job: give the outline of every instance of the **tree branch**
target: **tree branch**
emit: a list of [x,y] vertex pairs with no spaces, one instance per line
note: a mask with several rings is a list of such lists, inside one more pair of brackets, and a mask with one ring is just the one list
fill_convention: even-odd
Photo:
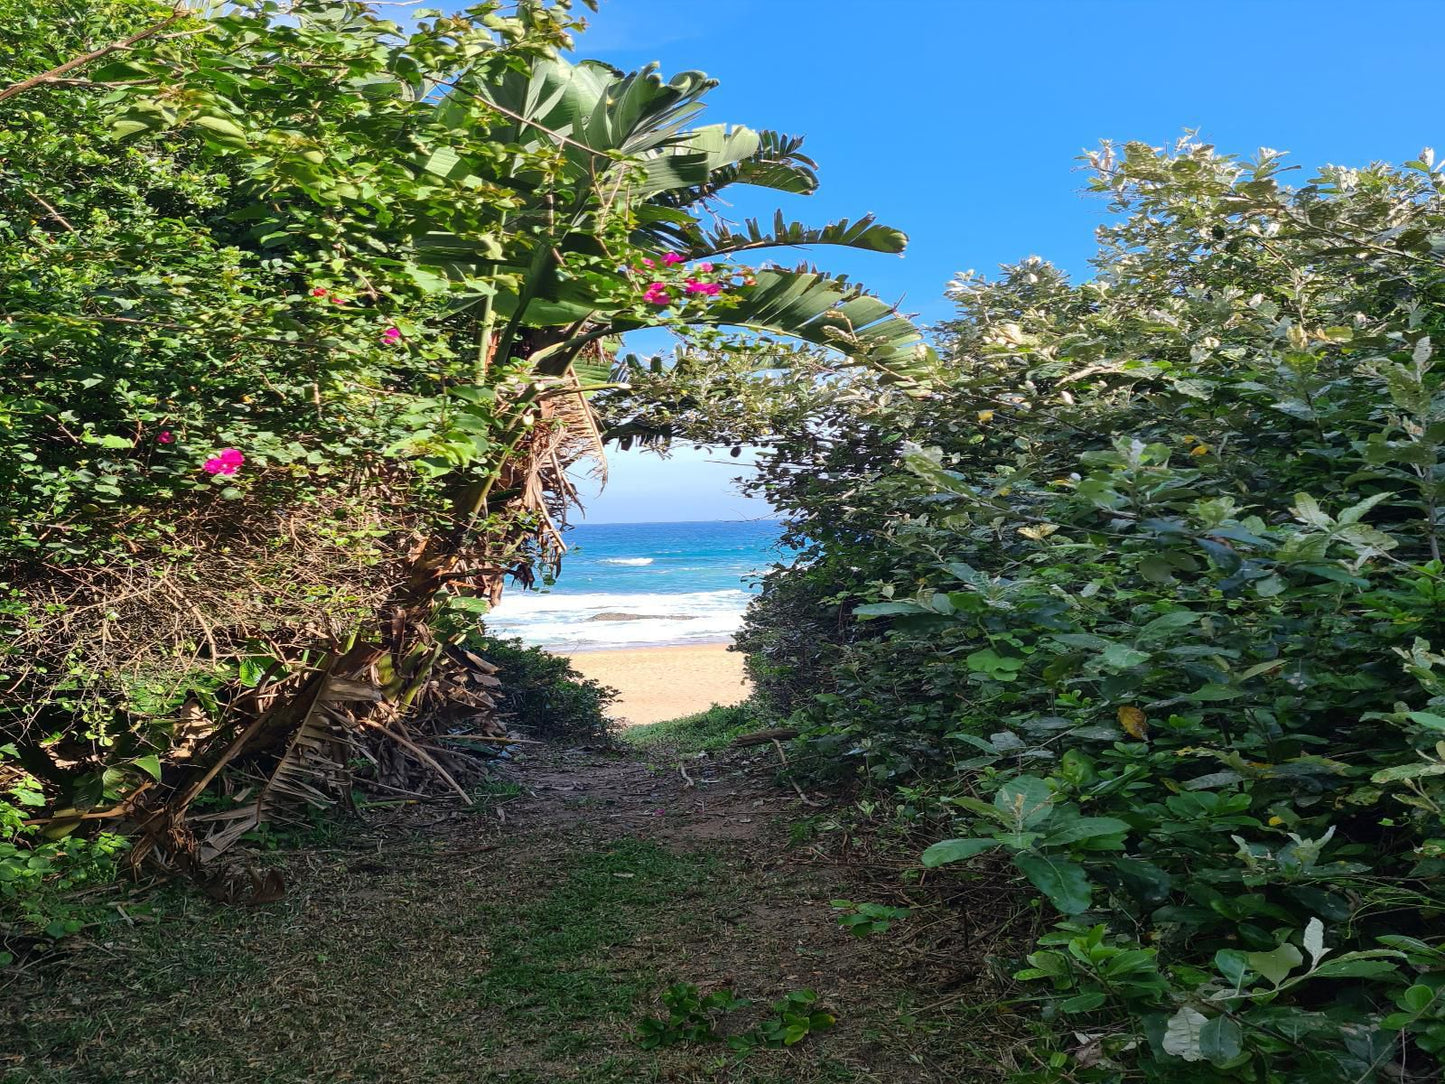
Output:
[[127,38],[116,41],[66,62],[50,70],[13,84],[0,90],[0,102],[51,81],[110,53],[127,48],[160,32],[191,13],[181,4],[177,4],[171,16]]

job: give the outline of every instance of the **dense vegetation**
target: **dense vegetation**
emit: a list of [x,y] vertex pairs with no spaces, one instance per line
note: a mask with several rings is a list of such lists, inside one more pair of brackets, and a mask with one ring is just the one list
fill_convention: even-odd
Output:
[[1170,150],[1107,146],[1092,157],[1093,188],[1113,199],[1092,278],[1076,285],[1040,259],[951,284],[959,315],[944,330],[947,383],[922,400],[855,383],[794,388],[772,410],[782,425],[757,487],[786,512],[797,563],[771,573],[742,640],[766,705],[802,723],[828,770],[896,789],[900,819],[933,835],[921,863],[941,876],[1007,872],[1048,903],[1055,924],[1014,968],[1022,997],[1039,999],[1058,1043],[1026,1080],[1351,1082],[1436,1079],[1445,1036],[1445,954],[1438,941],[1445,854],[1445,567],[1441,561],[1445,397],[1441,376],[1445,178],[1428,153],[1403,167],[1332,168],[1289,188],[1278,154],[1243,163],[1191,142]]
[[[807,194],[818,179],[796,138],[696,122],[712,81],[561,59],[577,25],[567,0],[486,3],[404,28],[344,0],[253,0],[206,18],[150,0],[0,2],[0,653],[0,934],[7,944],[64,937],[84,921],[66,893],[114,874],[120,855],[193,876],[251,828],[413,766],[461,788],[409,727],[461,727],[505,713],[540,734],[595,732],[608,693],[547,656],[483,638],[477,624],[509,574],[524,583],[556,570],[571,467],[611,440],[767,444],[757,488],[785,512],[797,561],[770,574],[742,637],[760,700],[654,732],[657,745],[711,750],[745,725],[791,721],[818,776],[888,791],[927,877],[1011,877],[1053,925],[1009,965],[1020,999],[1043,1007],[1019,1081],[1347,1082],[1436,1080],[1445,1043],[1445,954],[1433,929],[1445,906],[1445,564],[1442,560],[1445,175],[1428,153],[1402,167],[1328,168],[1290,187],[1278,154],[1243,163],[1200,145],[1106,147],[1091,158],[1095,190],[1113,200],[1092,277],[1077,284],[1038,258],[950,286],[959,314],[939,332],[942,364],[887,304],[814,270],[741,266],[739,255],[785,243],[901,251],[902,235],[877,223],[709,225],[709,207],[734,183]],[[672,366],[612,360],[619,333],[667,327],[686,341]],[[730,338],[723,327],[783,335],[797,347]]]
[[734,256],[776,245],[826,244],[897,253],[906,238],[868,219],[822,226],[713,226],[709,204],[734,184],[809,194],[818,178],[796,137],[698,121],[714,82],[697,71],[670,77],[562,58],[579,24],[568,0],[489,2],[401,26],[350,0],[249,0],[204,14],[157,0],[0,0],[0,581],[0,936],[59,936],[78,921],[41,891],[107,873],[126,836],[128,862],[200,877],[226,848],[264,822],[347,798],[358,779],[410,790],[419,771],[464,797],[462,755],[429,753],[417,735],[491,726],[506,712],[560,729],[595,728],[603,693],[526,653],[495,646],[505,662],[487,662],[477,624],[509,575],[526,584],[555,570],[572,489],[566,470],[599,452],[601,436],[588,396],[611,381],[611,344],[623,330],[658,325],[726,346],[720,327],[783,332],[826,347],[837,366],[869,366],[900,382],[932,357],[913,327],[876,298],[814,269],[746,268]]

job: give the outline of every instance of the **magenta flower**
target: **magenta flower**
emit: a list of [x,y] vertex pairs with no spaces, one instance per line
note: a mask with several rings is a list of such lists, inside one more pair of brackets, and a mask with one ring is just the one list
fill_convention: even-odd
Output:
[[662,257],[664,264],[671,266],[684,262],[685,257],[675,252],[669,252]]
[[401,331],[395,327],[389,327],[383,331],[381,338],[384,344],[391,345],[397,343],[402,337]]
[[641,259],[641,263],[644,267],[651,268],[655,267],[655,262],[651,259],[645,257]]
[[698,265],[699,270],[704,273],[710,273],[714,271],[715,265],[710,262],[704,262]]
[[167,429],[159,433],[156,439],[159,444],[169,444],[173,443],[175,439],[173,433]]
[[226,476],[234,475],[239,467],[244,463],[245,458],[242,452],[234,448],[227,448],[204,462],[203,468],[208,474]]
[[686,291],[691,294],[710,296],[718,294],[721,290],[721,286],[715,283],[701,282],[697,280],[689,279],[685,286]]
[[310,292],[312,297],[323,297],[327,296],[328,292],[326,288],[318,286],[313,288]]
[[667,305],[672,298],[666,284],[659,282],[650,283],[642,298],[647,302],[656,305]]

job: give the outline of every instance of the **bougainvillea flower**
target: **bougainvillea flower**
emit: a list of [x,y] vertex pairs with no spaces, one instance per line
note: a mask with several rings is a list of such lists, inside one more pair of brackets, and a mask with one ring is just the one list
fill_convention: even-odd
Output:
[[344,299],[334,295],[331,299],[333,304],[339,305],[343,305],[346,303]]
[[699,270],[704,273],[709,273],[715,270],[715,265],[710,262],[704,262],[698,265]]
[[310,291],[312,297],[323,297],[327,295],[328,291],[323,287],[317,286]]
[[158,443],[165,444],[170,444],[174,442],[174,436],[172,432],[168,430],[164,430],[159,433],[156,439]]
[[654,282],[648,286],[643,296],[646,302],[657,305],[665,305],[672,299],[666,284],[659,282]]
[[398,342],[403,335],[397,327],[389,327],[383,331],[381,337],[383,342],[389,345]]
[[655,267],[655,263],[652,259],[644,257],[641,261],[642,266],[649,268]]
[[234,448],[227,448],[205,461],[203,468],[208,474],[227,476],[235,474],[237,470],[244,462],[245,458],[242,452]]
[[675,252],[668,252],[662,258],[665,265],[674,265],[684,262],[685,257]]
[[685,286],[687,292],[693,294],[713,296],[721,292],[721,286],[716,283],[702,282],[695,280],[688,280]]

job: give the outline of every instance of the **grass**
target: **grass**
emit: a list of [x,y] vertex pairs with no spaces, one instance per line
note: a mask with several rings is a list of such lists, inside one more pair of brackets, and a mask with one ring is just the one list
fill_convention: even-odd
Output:
[[[0,976],[0,1077],[2,1084],[190,1084],[297,1084],[320,1080],[372,1084],[900,1084],[941,1079],[995,1080],[987,1050],[974,1046],[990,1029],[986,1016],[955,1027],[916,1006],[940,1000],[936,990],[918,991],[901,971],[894,932],[860,941],[840,930],[827,900],[868,889],[839,882],[839,868],[781,861],[783,824],[765,825],[745,783],[730,775],[706,797],[709,815],[682,813],[700,796],[672,773],[652,776],[609,755],[587,762],[598,792],[548,798],[547,817],[488,838],[473,818],[457,816],[443,839],[402,830],[361,843],[266,855],[286,868],[290,894],[279,903],[253,909],[218,905],[194,892],[167,891],[152,916],[128,901],[135,925],[107,925],[86,949]],[[659,995],[674,983],[733,989],[754,1004],[726,1015],[725,1032],[733,1035],[761,1023],[769,1004],[793,989],[816,988],[839,1018],[838,1027],[787,1050],[757,1050],[740,1063],[722,1043],[689,1042],[650,1052],[633,1040],[641,1019],[667,1014]],[[741,709],[714,709],[698,721],[674,721],[690,739],[717,741],[747,720]],[[478,788],[478,800],[514,802],[516,785],[501,781]],[[639,824],[626,811],[657,805],[669,812]]]
[[566,878],[541,900],[519,908],[499,903],[482,907],[479,918],[490,931],[494,948],[489,970],[468,984],[469,995],[489,1012],[500,1011],[525,1026],[549,1053],[576,1054],[580,1023],[608,1022],[610,1027],[626,1032],[638,1003],[657,985],[654,973],[620,964],[618,954],[644,938],[666,912],[706,880],[716,863],[699,855],[678,856],[652,843],[626,838],[608,851],[582,853]]
[[713,752],[724,748],[736,737],[760,728],[748,703],[726,706],[715,704],[705,711],[670,720],[625,728],[618,732],[618,740],[641,751],[670,753],[679,756],[694,755],[700,752]]

